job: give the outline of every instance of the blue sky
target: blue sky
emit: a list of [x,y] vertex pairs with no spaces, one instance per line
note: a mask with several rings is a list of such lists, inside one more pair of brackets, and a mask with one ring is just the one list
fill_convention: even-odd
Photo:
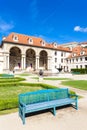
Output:
[[3,36],[7,36],[9,33],[14,32],[39,37],[41,37],[48,42],[56,42],[60,44],[62,43],[73,42],[73,41],[80,42],[87,41],[87,0],[14,0],[16,1],[8,0],[0,0],[0,41],[2,37]]

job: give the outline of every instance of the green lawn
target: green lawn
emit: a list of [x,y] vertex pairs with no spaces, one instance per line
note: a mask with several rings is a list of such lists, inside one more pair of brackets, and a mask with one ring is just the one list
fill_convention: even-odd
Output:
[[71,80],[68,78],[44,78],[44,80]]
[[39,90],[44,89],[53,88],[57,88],[54,86],[49,85],[45,84],[43,84],[37,83],[39,84],[35,83],[37,84],[33,83],[26,83],[18,82],[24,78],[14,78],[12,79],[0,79],[1,83],[0,81],[0,112],[3,113],[2,111],[5,110],[7,113],[7,110],[17,108],[18,106],[18,96],[20,93],[24,93],[26,92]]
[[20,93],[24,93],[29,91],[33,91],[42,89],[42,87],[37,87],[39,86],[34,87],[36,86],[30,87],[32,86],[9,86],[11,87],[8,86],[6,87],[0,87],[0,110],[2,110],[14,108],[18,107],[18,96]]
[[87,81],[85,80],[71,80],[69,81],[62,81],[62,85],[69,86],[77,88],[84,90],[87,90]]
[[[45,80],[70,80],[72,79],[66,78],[42,78]],[[31,77],[34,79],[39,79],[39,77]]]
[[20,74],[17,75],[21,76],[31,76],[33,74],[27,73],[24,73]]

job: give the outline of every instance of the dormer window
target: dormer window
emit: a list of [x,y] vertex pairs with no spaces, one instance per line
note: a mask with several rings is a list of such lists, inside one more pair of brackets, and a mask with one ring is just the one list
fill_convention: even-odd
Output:
[[80,55],[84,55],[85,53],[86,52],[82,51],[81,50]]
[[28,41],[29,44],[33,44],[33,39],[31,38],[29,38]]
[[18,41],[18,36],[16,35],[14,35],[13,38],[14,41]]
[[42,46],[45,46],[45,41],[41,41]]
[[76,56],[76,53],[74,53],[73,52],[72,57]]
[[55,42],[54,41],[53,45],[56,49],[57,46],[57,43]]

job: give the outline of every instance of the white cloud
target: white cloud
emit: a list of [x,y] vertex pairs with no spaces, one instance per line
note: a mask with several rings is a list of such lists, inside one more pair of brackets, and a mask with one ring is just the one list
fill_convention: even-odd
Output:
[[0,18],[0,33],[6,33],[10,30],[14,28],[14,26],[13,22],[11,22],[7,23],[7,22]]
[[87,32],[87,27],[85,28],[79,26],[75,26],[74,29],[74,31],[79,32]]

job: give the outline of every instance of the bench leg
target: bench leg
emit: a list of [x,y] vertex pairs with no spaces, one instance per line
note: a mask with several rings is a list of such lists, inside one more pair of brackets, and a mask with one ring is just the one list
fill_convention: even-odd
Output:
[[22,111],[21,115],[22,113],[22,119],[24,125],[25,123],[25,110],[24,106]]
[[78,104],[77,100],[75,104],[76,110],[78,110]]
[[52,110],[51,108],[51,111],[55,117],[56,113],[56,108],[54,106]]
[[54,117],[56,114],[56,108],[54,106],[53,110],[54,112]]
[[25,124],[25,114],[23,112],[23,118],[22,116],[23,124]]

